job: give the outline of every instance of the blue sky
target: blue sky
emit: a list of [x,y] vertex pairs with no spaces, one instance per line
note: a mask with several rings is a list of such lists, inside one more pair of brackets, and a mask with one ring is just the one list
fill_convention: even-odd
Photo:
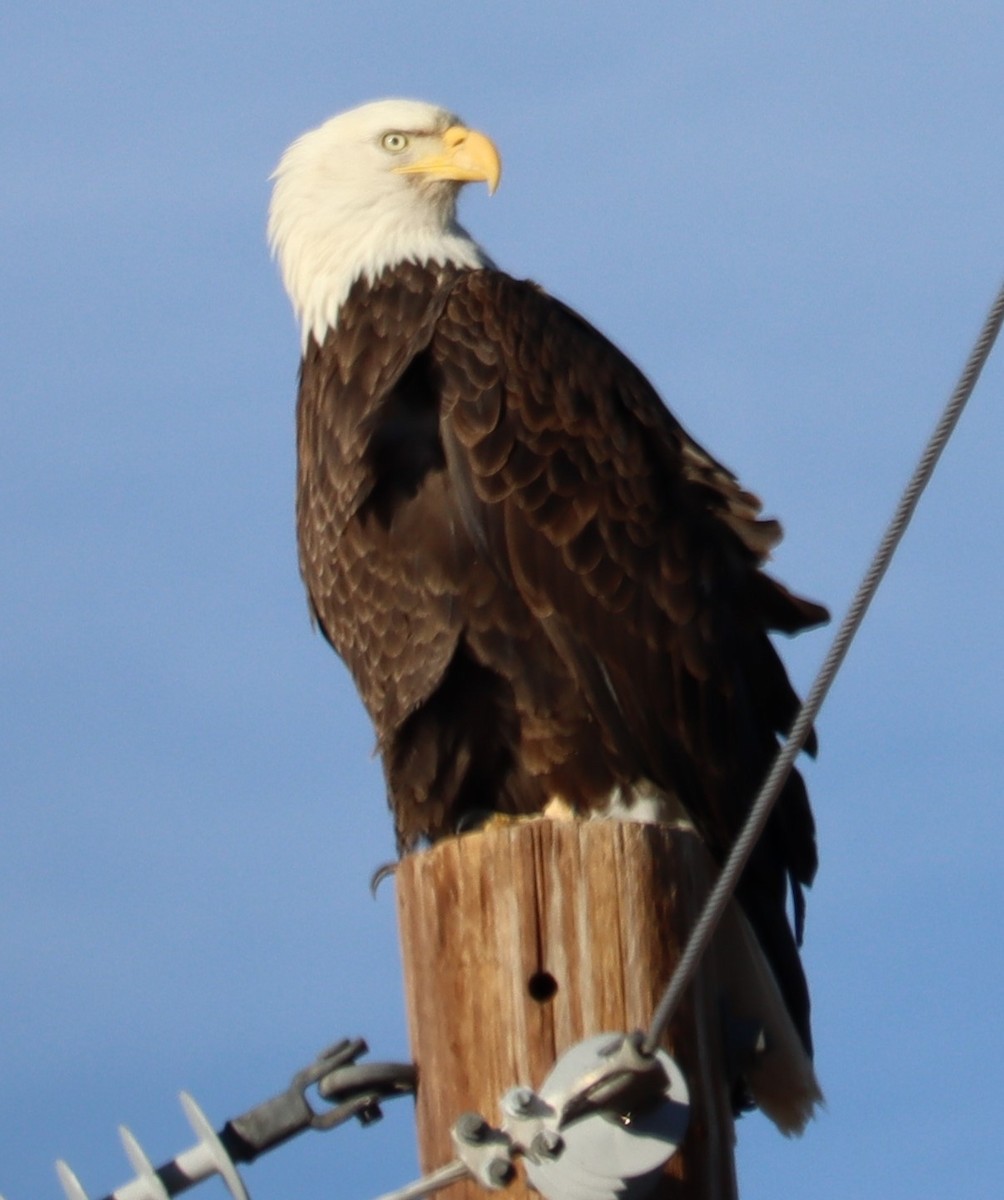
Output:
[[[263,242],[268,175],[286,142],[333,111],[394,93],[441,101],[498,140],[506,166],[498,196],[466,195],[463,218],[502,266],[535,278],[598,324],[645,368],[676,413],[786,524],[775,572],[841,615],[1004,272],[1004,10],[994,2],[793,4],[292,3],[48,4],[8,6],[0,48],[3,294],[0,346],[0,641],[0,1190],[8,1200],[60,1195],[51,1160],[63,1155],[96,1197],[130,1177],[114,1128],[124,1121],[158,1162],[191,1140],[174,1096],[188,1088],[218,1124],[276,1091],[327,1042],[364,1034],[375,1058],[407,1057],[392,890],[371,901],[366,881],[393,846],[370,729],[342,666],[310,629],[296,567],[292,515],[296,328]],[[786,1142],[758,1115],[741,1122],[737,1159],[744,1198],[1000,1194],[1001,961],[1002,563],[1000,462],[1004,453],[1004,346],[991,363],[819,721],[821,758],[807,771],[820,830],[822,868],[810,898],[805,957],[814,993],[818,1067],[829,1105],[800,1141]],[[377,1196],[415,1173],[410,1106],[399,1101],[379,1127],[305,1135],[244,1173],[254,1197]],[[782,648],[803,690],[825,653],[828,633],[810,634]]]

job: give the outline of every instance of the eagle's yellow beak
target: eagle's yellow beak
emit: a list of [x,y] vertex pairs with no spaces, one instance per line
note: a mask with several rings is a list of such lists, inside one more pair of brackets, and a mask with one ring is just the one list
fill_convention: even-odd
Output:
[[416,161],[393,168],[396,173],[428,175],[433,178],[463,182],[486,182],[490,195],[496,190],[501,176],[501,159],[495,144],[485,134],[459,126],[451,126],[441,136],[442,150]]

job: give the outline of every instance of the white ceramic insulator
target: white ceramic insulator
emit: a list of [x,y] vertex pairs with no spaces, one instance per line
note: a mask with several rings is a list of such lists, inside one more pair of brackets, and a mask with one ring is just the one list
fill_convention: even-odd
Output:
[[201,1165],[207,1158],[211,1163],[211,1169],[197,1177],[202,1178],[211,1171],[219,1173],[235,1200],[250,1200],[234,1163],[202,1110],[191,1096],[182,1091],[180,1100],[190,1125],[200,1140],[200,1145],[176,1159],[177,1166],[192,1178],[197,1176],[183,1160],[191,1154],[194,1166],[197,1157]]
[[115,1193],[118,1200],[133,1200],[132,1196],[126,1196],[126,1190],[136,1189],[136,1200],[170,1200],[170,1194],[155,1170],[151,1162],[132,1133],[124,1126],[119,1126],[119,1134],[126,1154],[136,1174],[136,1178],[127,1188]]
[[56,1160],[56,1170],[62,1187],[69,1200],[89,1200],[86,1192],[73,1172],[63,1160]]

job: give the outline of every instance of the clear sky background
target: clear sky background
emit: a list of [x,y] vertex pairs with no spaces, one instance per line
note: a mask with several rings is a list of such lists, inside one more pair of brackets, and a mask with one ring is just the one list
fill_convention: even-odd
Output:
[[[297,330],[263,241],[269,173],[289,140],[334,112],[388,94],[441,101],[496,138],[506,165],[499,195],[466,194],[463,219],[503,267],[534,278],[584,313],[638,361],[685,424],[784,520],[776,573],[841,616],[1004,274],[1004,10],[998,0],[915,3],[364,3],[200,3],[8,3],[2,17],[0,428],[0,1191],[10,1200],[60,1196],[51,1161],[65,1156],[95,1198],[131,1177],[114,1130],[124,1121],[158,1162],[191,1142],[175,1093],[190,1089],[217,1125],[276,1092],[330,1040],[364,1034],[376,1059],[407,1058],[392,888],[371,899],[366,883],[393,846],[370,729],[343,667],[310,628],[296,566],[292,510]],[[999,1195],[1004,1088],[1000,931],[1002,816],[1004,346],[998,349],[820,719],[821,758],[807,771],[820,830],[821,871],[810,897],[805,959],[814,992],[818,1069],[829,1105],[800,1141],[787,1142],[758,1114],[740,1122],[738,1163],[744,1199]],[[244,1172],[255,1200],[374,1197],[416,1173],[410,1102],[398,1100],[379,1127],[304,1135]],[[831,634],[814,632],[782,648],[801,689],[812,680]]]

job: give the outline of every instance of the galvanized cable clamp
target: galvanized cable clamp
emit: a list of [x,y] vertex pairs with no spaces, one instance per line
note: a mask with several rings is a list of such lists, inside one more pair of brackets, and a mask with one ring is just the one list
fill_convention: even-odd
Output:
[[589,1113],[602,1110],[623,1114],[658,1103],[671,1084],[665,1063],[668,1056],[648,1053],[643,1049],[644,1033],[637,1031],[630,1034],[611,1035],[601,1044],[600,1039],[591,1039],[588,1044],[594,1047],[595,1065],[574,1081],[565,1094],[555,1097],[559,1107],[561,1126]]
[[688,1126],[690,1111],[688,1087],[676,1063],[662,1051],[650,1056],[642,1050],[643,1034],[604,1034],[585,1040],[562,1055],[538,1091],[522,1086],[509,1089],[501,1099],[502,1127],[496,1128],[477,1112],[459,1117],[451,1131],[457,1159],[404,1188],[384,1195],[380,1200],[419,1200],[460,1179],[471,1176],[491,1191],[505,1187],[515,1176],[515,1157],[524,1157],[528,1182],[548,1200],[640,1200],[654,1188],[666,1163],[678,1149]]
[[470,1175],[489,1190],[499,1190],[507,1186],[515,1177],[514,1154],[517,1148],[511,1136],[503,1129],[495,1129],[478,1113],[467,1113],[458,1118],[451,1129],[451,1136],[459,1161],[463,1163]]
[[563,1054],[541,1086],[539,1101],[555,1115],[543,1118],[542,1127],[526,1156],[526,1175],[531,1185],[551,1200],[640,1200],[656,1186],[665,1165],[679,1148],[689,1124],[690,1106],[688,1086],[678,1066],[663,1050],[650,1055],[642,1051],[642,1034],[606,1034],[590,1037]]
[[499,1190],[506,1187],[515,1177],[514,1158],[519,1149],[506,1131],[492,1126],[479,1113],[464,1113],[456,1120],[450,1131],[457,1158],[407,1185],[381,1196],[377,1200],[421,1200],[461,1180],[472,1178],[488,1190]]
[[[218,1133],[192,1098],[183,1092],[180,1100],[198,1141],[173,1159],[155,1168],[129,1130],[120,1126],[120,1135],[126,1152],[136,1176],[102,1200],[168,1200],[213,1175],[220,1175],[235,1200],[249,1200],[235,1164],[249,1162],[308,1128],[323,1130],[333,1128],[355,1117],[364,1125],[381,1118],[380,1101],[415,1092],[416,1072],[412,1063],[356,1063],[368,1048],[364,1039],[344,1039],[322,1052],[313,1063],[296,1074],[287,1090],[226,1123]],[[89,1200],[86,1192],[66,1163],[57,1161],[57,1172],[68,1200]],[[332,1107],[320,1112],[311,1104],[311,1088]]]

